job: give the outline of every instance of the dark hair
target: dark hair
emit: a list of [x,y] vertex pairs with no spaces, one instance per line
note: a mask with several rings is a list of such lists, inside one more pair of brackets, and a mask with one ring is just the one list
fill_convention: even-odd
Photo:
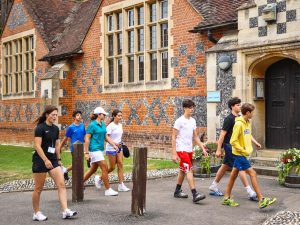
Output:
[[48,114],[48,115],[52,113],[52,112],[56,110],[57,112],[58,110],[59,109],[55,106],[49,105],[47,105],[44,110],[44,111],[41,116],[36,119],[35,122],[35,123],[40,124],[45,122],[46,120],[46,114]]
[[114,118],[119,114],[117,113],[121,113],[123,112],[118,109],[115,109],[112,113],[112,117],[110,123],[114,121]]
[[91,113],[90,116],[91,121],[92,120],[96,120],[98,118],[98,114]]
[[195,103],[190,99],[184,99],[182,104],[183,108],[188,108],[195,107]]
[[254,112],[255,106],[249,103],[244,103],[241,108],[241,111],[243,115],[246,115],[247,112],[250,112],[250,114],[253,110]]
[[74,112],[73,110],[72,117],[75,118],[77,114],[81,114],[82,116],[82,112],[79,110],[75,110]]
[[241,103],[241,99],[237,97],[232,97],[234,98],[229,99],[228,104],[229,109],[232,110],[232,107],[237,104],[240,104]]

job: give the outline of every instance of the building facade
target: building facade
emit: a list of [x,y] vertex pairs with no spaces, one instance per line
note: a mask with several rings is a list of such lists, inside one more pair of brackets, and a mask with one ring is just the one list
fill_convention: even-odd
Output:
[[[32,144],[33,138],[34,121],[42,111],[45,104],[53,104],[59,107],[59,125],[63,136],[65,128],[72,122],[71,114],[74,109],[83,110],[85,124],[89,124],[89,114],[99,105],[109,112],[116,108],[123,110],[125,131],[124,140],[129,146],[148,146],[151,156],[165,158],[171,154],[171,137],[173,121],[184,112],[181,105],[183,98],[192,98],[196,103],[195,116],[199,134],[207,133],[209,141],[216,140],[222,121],[228,112],[226,101],[233,96],[239,96],[245,101],[254,103],[258,109],[254,120],[254,132],[268,148],[286,148],[286,146],[297,146],[299,121],[290,115],[297,115],[297,86],[289,87],[285,85],[297,85],[299,68],[296,62],[299,57],[298,45],[299,41],[296,29],[299,22],[299,3],[295,1],[245,0],[241,1],[191,0],[136,0],[132,1],[110,0],[90,0],[80,3],[72,1],[58,0],[33,1],[25,0],[15,0],[7,14],[1,38],[1,74],[0,127],[1,143],[20,144]],[[276,4],[276,20],[271,22],[263,20],[262,10],[271,3]],[[285,145],[279,143],[277,137],[291,129],[294,123],[297,135]],[[229,58],[232,64],[228,70],[221,70],[218,65],[221,57]],[[284,83],[279,77],[290,72],[295,76]],[[290,125],[280,131],[279,115]],[[219,94],[222,98],[211,101],[211,94]],[[278,96],[276,90],[282,87],[282,95]],[[295,90],[288,93],[283,90]]]

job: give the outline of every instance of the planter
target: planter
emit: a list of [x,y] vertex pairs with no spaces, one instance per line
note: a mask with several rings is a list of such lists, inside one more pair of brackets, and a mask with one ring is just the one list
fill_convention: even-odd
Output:
[[296,167],[295,167],[291,168],[291,169],[289,173],[285,178],[285,186],[287,187],[296,188],[300,188],[300,176],[297,172],[296,174]]
[[193,162],[193,173],[194,177],[200,178],[204,178],[215,177],[217,172],[221,165],[211,165],[210,170],[210,174],[207,173],[206,169],[204,169],[201,167],[200,166],[200,160],[198,159],[194,159]]

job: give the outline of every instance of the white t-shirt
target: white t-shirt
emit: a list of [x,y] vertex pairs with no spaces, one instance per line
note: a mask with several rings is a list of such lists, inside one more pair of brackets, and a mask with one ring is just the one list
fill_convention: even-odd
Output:
[[178,132],[176,139],[176,151],[178,152],[182,151],[187,152],[192,152],[193,150],[193,133],[196,128],[196,123],[195,119],[191,117],[188,119],[186,119],[183,115],[176,120],[173,128],[174,128],[179,131]]
[[[112,122],[107,126],[106,131],[107,129],[107,134],[109,134],[111,139],[116,143],[120,143],[121,141],[123,132],[122,125],[121,123],[116,124],[113,122]],[[106,151],[116,151],[111,144],[107,143],[106,146]]]

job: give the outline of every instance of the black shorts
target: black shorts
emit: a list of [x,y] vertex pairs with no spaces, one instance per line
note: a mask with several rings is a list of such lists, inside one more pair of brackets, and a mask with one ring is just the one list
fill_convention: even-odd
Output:
[[[46,173],[50,171],[51,169],[46,168],[44,161],[38,156],[37,156],[34,154],[32,158],[32,172],[35,173]],[[59,166],[58,164],[58,160],[56,159],[49,159],[53,166],[53,168],[55,168]]]
[[233,166],[234,160],[232,152],[232,146],[230,144],[226,143],[224,143],[224,145],[225,155],[223,160],[223,164],[225,164],[232,168]]

